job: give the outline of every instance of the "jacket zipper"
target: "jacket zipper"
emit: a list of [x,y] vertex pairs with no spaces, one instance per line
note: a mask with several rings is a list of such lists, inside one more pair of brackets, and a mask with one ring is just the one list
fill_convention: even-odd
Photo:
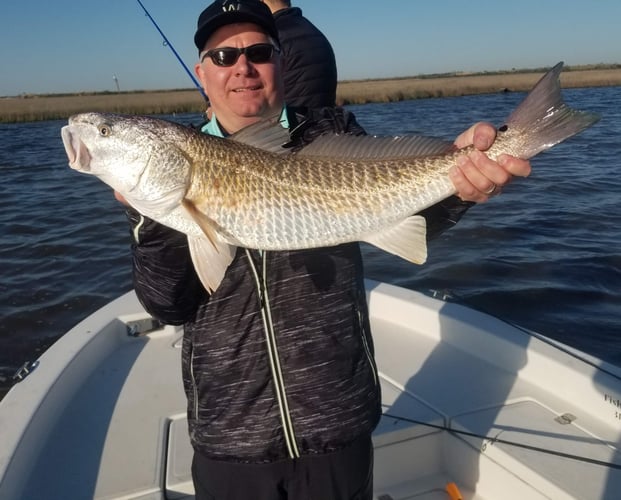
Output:
[[193,416],[196,421],[198,418],[198,391],[197,384],[195,379],[194,370],[194,347],[192,342],[190,354],[190,377],[192,386],[193,396]]
[[368,343],[365,326],[365,322],[363,321],[362,314],[359,308],[357,308],[357,312],[360,328],[362,340],[366,356],[370,365],[373,376],[375,386],[378,386],[377,370],[374,359],[371,353]]
[[289,456],[292,458],[299,458],[300,454],[298,449],[288,404],[286,390],[278,353],[275,331],[272,319],[268,293],[266,284],[267,270],[267,261],[265,252],[261,254],[262,262],[262,272],[260,276],[250,250],[246,249],[247,258],[255,279],[257,289],[259,296],[260,306],[264,329],[270,367],[280,413],[281,423]]

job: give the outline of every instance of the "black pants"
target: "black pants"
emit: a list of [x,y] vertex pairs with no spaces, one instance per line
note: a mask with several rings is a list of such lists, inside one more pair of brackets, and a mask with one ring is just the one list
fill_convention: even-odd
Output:
[[373,448],[370,436],[357,439],[353,444],[342,450],[328,454],[304,456],[300,458],[264,464],[242,464],[209,459],[200,453],[195,451],[192,466],[192,472],[196,495],[196,500],[372,500],[372,492]]

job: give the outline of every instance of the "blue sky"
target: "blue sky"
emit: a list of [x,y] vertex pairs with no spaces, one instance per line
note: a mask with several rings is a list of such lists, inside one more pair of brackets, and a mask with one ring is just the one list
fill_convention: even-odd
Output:
[[[621,0],[523,0],[429,1],[407,0],[292,0],[330,38],[336,53],[340,79],[355,79],[402,76],[455,71],[473,71],[550,66],[561,60],[570,65],[597,63],[621,63]],[[3,1],[0,18],[0,95],[116,90],[115,75],[122,90],[188,88],[193,84],[135,0],[109,0],[96,2],[91,0]],[[189,67],[193,67],[197,54],[192,41],[198,15],[207,4],[206,0],[142,0],[146,7]]]

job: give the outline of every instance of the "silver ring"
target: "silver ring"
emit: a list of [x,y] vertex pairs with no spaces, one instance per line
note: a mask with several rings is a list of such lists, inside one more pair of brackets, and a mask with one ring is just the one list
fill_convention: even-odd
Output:
[[489,195],[493,194],[496,190],[497,189],[497,185],[496,184],[492,184],[492,185],[488,190],[484,191],[484,194]]

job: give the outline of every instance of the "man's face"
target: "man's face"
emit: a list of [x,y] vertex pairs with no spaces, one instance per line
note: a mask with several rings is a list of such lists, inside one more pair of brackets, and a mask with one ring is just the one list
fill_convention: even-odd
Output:
[[[195,71],[205,90],[219,123],[227,132],[232,133],[263,118],[267,118],[279,113],[283,105],[283,93],[281,80],[279,56],[276,52],[269,62],[259,63],[251,63],[246,54],[241,54],[232,66],[217,66],[209,56],[195,66]],[[269,36],[262,31],[256,25],[248,23],[239,23],[224,26],[215,31],[208,40],[201,54],[210,49],[226,47],[243,48],[259,43],[271,43]]]

